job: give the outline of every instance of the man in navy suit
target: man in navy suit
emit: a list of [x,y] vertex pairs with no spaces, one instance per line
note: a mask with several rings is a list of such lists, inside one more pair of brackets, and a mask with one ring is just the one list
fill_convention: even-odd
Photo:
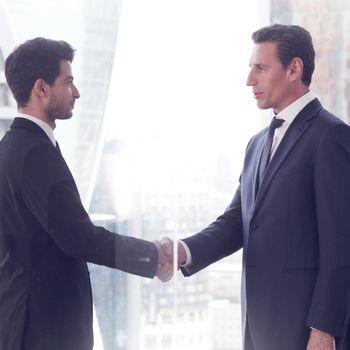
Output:
[[[223,214],[204,230],[180,242],[178,251],[179,263],[185,276],[190,276],[214,262],[243,248],[242,293],[242,324],[245,350],[319,350],[350,349],[349,333],[350,225],[350,127],[322,107],[319,101],[309,89],[314,68],[314,50],[310,34],[302,27],[291,25],[272,25],[256,31],[252,36],[255,46],[252,52],[247,85],[251,87],[259,109],[272,109],[275,116],[273,120],[274,127],[266,128],[252,138],[247,147],[239,186],[231,203]],[[163,247],[168,250],[172,243],[165,238]]]
[[67,42],[38,38],[28,41],[16,48],[6,60],[5,69],[6,79],[18,105],[18,116],[14,119],[11,128],[0,142],[0,350],[91,350],[93,346],[92,321],[92,302],[89,276],[86,261],[111,267],[130,273],[152,278],[156,273],[162,279],[166,279],[171,264],[162,252],[158,241],[154,243],[113,233],[92,223],[82,204],[73,178],[58,148],[53,131],[57,119],[71,119],[75,101],[79,98],[79,93],[73,81],[71,67],[74,51]]

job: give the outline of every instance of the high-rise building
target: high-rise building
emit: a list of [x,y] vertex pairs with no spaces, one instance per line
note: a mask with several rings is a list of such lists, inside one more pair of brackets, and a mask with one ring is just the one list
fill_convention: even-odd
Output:
[[297,24],[302,26],[309,30],[313,38],[316,54],[316,67],[311,88],[316,92],[325,108],[326,108],[349,123],[350,121],[350,96],[348,92],[350,84],[350,55],[349,51],[350,43],[350,6],[348,0],[311,0],[307,1],[293,0],[271,0],[271,23]]
[[[77,51],[73,66],[73,72],[76,84],[82,97],[77,101],[72,120],[58,123],[55,134],[60,143],[61,149],[76,179],[83,202],[88,207],[90,201],[101,150],[103,129],[104,111],[113,63],[117,38],[120,9],[120,0],[79,0],[75,1],[63,0],[52,0],[48,1],[40,0],[34,2],[29,0],[1,0],[0,5],[0,17],[1,21],[0,42],[3,57],[7,56],[15,46],[38,35],[58,40],[67,40]],[[3,79],[0,74],[0,85]]]
[[13,112],[15,108],[14,107],[13,99],[11,98],[11,94],[5,80],[4,67],[4,56],[3,51],[0,44],[0,139],[8,129],[12,120],[10,116]]
[[[111,282],[97,283],[95,302],[96,314],[104,313],[109,325],[116,325],[119,314],[112,309],[119,305],[125,305],[127,332],[134,340],[128,338],[122,349],[154,350],[167,349],[195,349],[214,350],[241,349],[239,293],[241,256],[238,254],[214,265],[193,276],[185,281],[181,274],[177,274],[173,282],[163,284],[157,280],[142,279],[119,272],[123,276],[124,286],[117,284],[113,287],[115,291],[116,304],[106,309],[107,302],[98,303],[106,297],[104,287],[109,285],[112,290]],[[113,227],[117,232],[134,236],[141,235],[144,239],[153,240],[163,236],[173,236],[174,231],[178,233],[180,238],[191,234],[206,226],[209,218],[214,218],[217,214],[217,205],[223,206],[227,204],[227,189],[222,187],[220,191],[207,185],[208,179],[204,177],[197,179],[198,184],[181,184],[183,179],[172,179],[173,183],[155,188],[146,186],[135,188],[135,184],[131,185],[135,193],[128,189],[129,198],[125,198],[118,183],[126,183],[123,179],[123,160],[125,156],[125,146],[120,140],[111,140],[105,144],[91,207],[92,213],[115,215],[117,226]],[[231,319],[230,325],[222,327],[217,337],[210,328],[216,321],[220,314],[226,321]],[[116,273],[108,269],[103,272],[105,281],[112,281]],[[119,210],[127,201],[131,201],[128,210]],[[106,335],[102,321],[100,323],[102,338]],[[95,267],[92,271],[104,269]],[[123,222],[123,229],[119,224]],[[115,332],[122,332],[116,328]]]
[[[128,311],[127,307],[128,301],[127,275],[123,272],[106,267],[93,264],[89,264],[90,278],[91,278],[93,299],[95,312],[98,322],[101,339],[104,349],[123,350],[128,349],[128,343],[127,339],[128,335]],[[122,234],[127,234],[127,223],[122,221],[117,221],[115,215],[101,214],[92,214],[91,218],[94,224],[104,227],[113,232],[118,232]]]

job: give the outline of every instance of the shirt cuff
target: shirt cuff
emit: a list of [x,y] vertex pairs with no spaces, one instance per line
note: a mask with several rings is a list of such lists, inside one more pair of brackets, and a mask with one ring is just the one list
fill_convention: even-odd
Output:
[[183,247],[185,251],[186,255],[186,259],[185,263],[180,266],[185,268],[188,267],[192,265],[192,258],[190,250],[186,243],[180,240],[179,243],[182,244]]

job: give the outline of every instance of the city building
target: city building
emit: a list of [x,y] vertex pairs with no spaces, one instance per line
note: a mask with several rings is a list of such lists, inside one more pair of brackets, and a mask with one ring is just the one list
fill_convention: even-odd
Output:
[[[110,81],[116,47],[120,9],[120,0],[102,0],[97,2],[93,0],[79,0],[74,2],[67,0],[52,0],[48,1],[40,0],[34,2],[29,0],[0,0],[0,21],[1,25],[0,38],[0,47],[2,54],[0,58],[0,70],[1,72],[1,60],[9,54],[15,46],[29,39],[39,36],[60,40],[65,40],[71,44],[76,51],[73,67],[73,72],[76,84],[81,94],[81,99],[77,102],[72,120],[59,122],[55,131],[61,149],[76,179],[83,202],[88,208],[94,186],[95,174],[97,170],[103,139],[103,130],[104,112]],[[10,115],[5,111],[6,117],[13,117],[16,108],[12,108]],[[0,73],[0,85],[4,78]],[[0,91],[0,96],[6,96]]]
[[[117,61],[122,55],[117,49],[122,0],[49,0],[0,0],[0,137],[8,129],[16,108],[4,78],[4,60],[15,45],[35,36],[42,36],[66,40],[77,50],[73,66],[75,81],[82,95],[76,106],[72,120],[58,123],[55,133],[63,153],[75,177],[84,203],[94,223],[116,232],[152,240],[165,236],[179,239],[199,231],[224,210],[232,196],[238,180],[237,170],[241,165],[236,158],[232,161],[233,148],[217,146],[220,137],[207,141],[216,153],[202,152],[210,172],[197,170],[197,158],[185,164],[175,158],[174,166],[164,172],[164,181],[147,182],[144,178],[157,161],[150,161],[152,155],[144,141],[148,137],[159,137],[159,148],[166,148],[167,137],[161,134],[168,124],[180,123],[184,131],[199,138],[200,128],[191,129],[190,123],[175,113],[180,92],[166,91],[166,95],[173,104],[158,118],[152,119],[154,108],[149,107],[146,101],[134,95],[135,86],[140,83],[137,75],[115,90],[110,87],[117,78],[113,74]],[[93,287],[95,313],[97,321],[95,350],[190,350],[241,350],[240,298],[241,254],[237,253],[186,279],[179,273],[167,284],[130,275],[101,266],[89,265]],[[317,56],[316,68],[312,86],[326,108],[350,122],[350,98],[347,91],[349,85],[350,7],[346,0],[267,0],[257,2],[262,23],[293,23],[305,26],[313,35]],[[131,126],[139,136],[131,140],[135,149],[119,138],[105,139],[107,118],[133,118],[140,124]],[[154,28],[153,35],[170,51],[176,39],[182,28],[176,27],[171,33],[172,37],[162,37],[162,28]],[[245,118],[253,120],[249,108],[253,101],[246,102],[236,90],[227,94],[231,104],[243,104]],[[114,108],[117,93],[128,88],[127,104],[129,114],[120,114]],[[205,66],[204,72],[214,71],[214,80],[220,85],[218,66],[222,63],[223,57],[213,59],[212,66]],[[171,158],[177,154],[183,140],[181,134],[174,137],[174,144],[167,148],[175,151],[165,156]],[[181,76],[183,67],[169,65],[164,59],[164,82],[171,77],[168,71],[175,70]],[[123,64],[132,58],[135,67],[143,62],[143,58],[125,54]],[[219,41],[225,48],[241,44],[236,38],[231,41]],[[139,151],[147,159],[142,162],[143,168],[134,164],[140,161],[134,154]],[[141,102],[145,111],[135,116],[136,109],[130,108]],[[173,54],[186,63],[187,54],[173,50]],[[232,125],[231,138],[238,137],[241,130]],[[241,56],[236,53],[232,65],[240,65]],[[197,73],[203,85],[207,84],[207,75]],[[199,109],[190,105],[194,118]],[[194,40],[186,49],[191,49],[199,43]],[[143,83],[147,86],[155,73],[151,71],[150,78]],[[150,119],[155,123],[149,129],[145,128]],[[181,172],[177,164],[189,167]],[[259,25],[255,21],[250,26],[255,30]],[[246,42],[251,39],[248,33],[242,40]],[[194,38],[201,38],[200,33],[194,32]],[[145,16],[140,10],[135,18]],[[198,147],[195,137],[191,147]],[[179,90],[188,83],[182,81]],[[195,22],[197,18],[189,18],[189,22]],[[148,48],[143,49],[152,58]],[[221,105],[215,107],[222,113]],[[218,118],[216,108],[212,113]],[[206,20],[212,24],[210,15]],[[193,95],[185,96],[190,101]]]
[[350,55],[349,51],[350,43],[350,8],[348,0],[310,0],[306,2],[299,0],[271,0],[271,23],[295,24],[303,26],[310,31],[313,38],[316,54],[316,66],[311,87],[316,93],[320,99],[324,107],[349,123],[350,121],[350,96],[348,92],[350,84]]

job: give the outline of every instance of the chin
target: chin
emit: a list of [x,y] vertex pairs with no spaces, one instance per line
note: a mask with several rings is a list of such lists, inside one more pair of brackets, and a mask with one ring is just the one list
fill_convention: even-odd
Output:
[[73,115],[73,113],[71,112],[69,113],[68,113],[63,117],[61,118],[64,119],[70,119]]
[[263,103],[258,103],[257,105],[259,109],[264,110],[271,108],[271,106]]

